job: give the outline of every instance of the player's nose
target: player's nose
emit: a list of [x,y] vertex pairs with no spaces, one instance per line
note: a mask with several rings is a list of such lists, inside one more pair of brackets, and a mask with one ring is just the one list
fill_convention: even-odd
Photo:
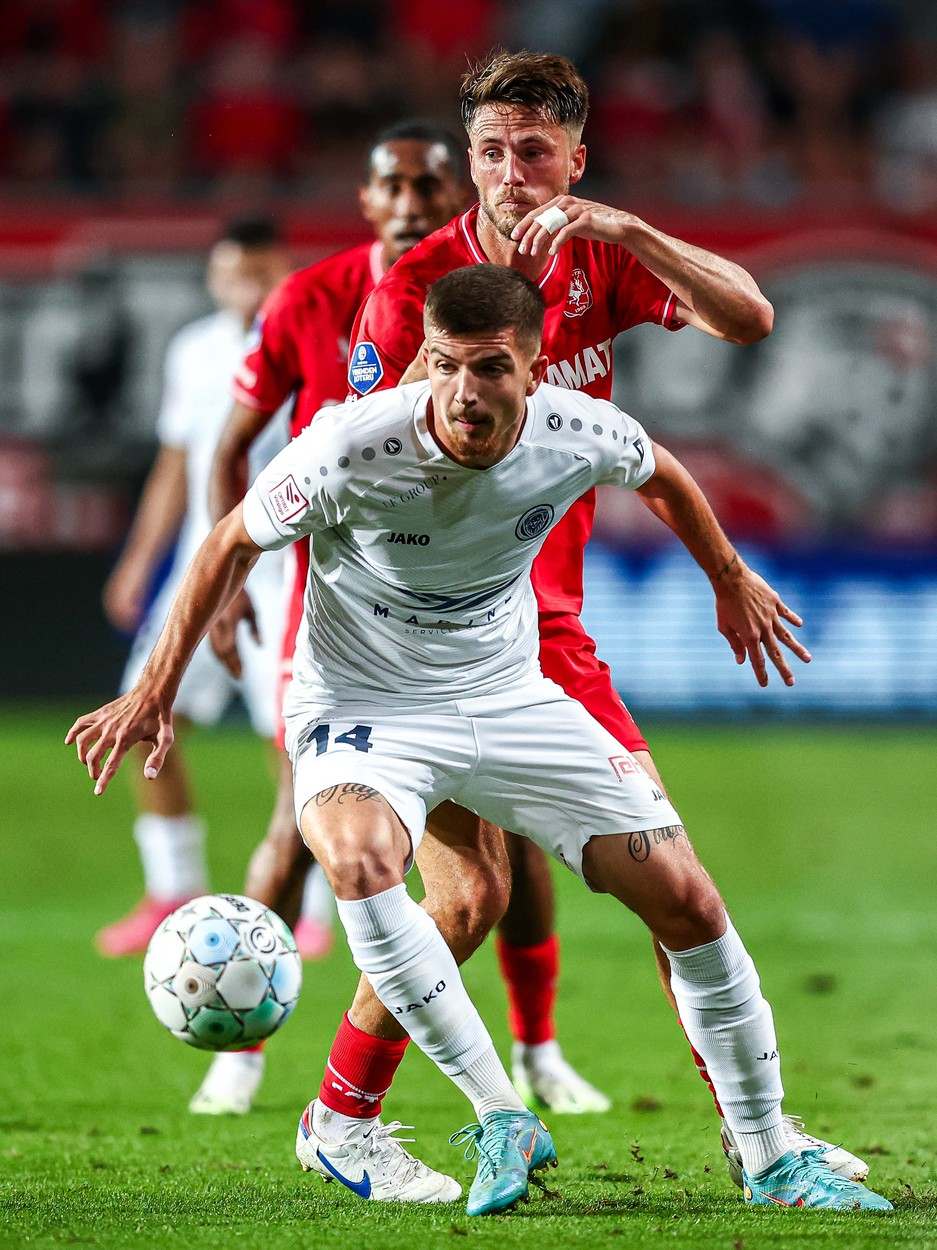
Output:
[[502,180],[504,184],[513,186],[520,185],[524,180],[520,162],[512,153],[508,153],[504,159],[502,175]]
[[407,218],[415,218],[421,216],[424,210],[424,200],[416,188],[408,184],[404,184],[398,193],[395,200],[396,215]]

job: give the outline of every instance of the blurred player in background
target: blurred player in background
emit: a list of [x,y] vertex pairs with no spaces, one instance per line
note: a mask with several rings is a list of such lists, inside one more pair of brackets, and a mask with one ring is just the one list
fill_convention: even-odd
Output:
[[[103,591],[104,607],[109,620],[122,631],[138,630],[122,681],[124,691],[133,686],[161,630],[186,566],[211,527],[208,509],[208,477],[215,446],[229,408],[231,379],[243,356],[246,334],[264,298],[290,268],[274,222],[260,216],[233,221],[210,252],[206,283],[218,310],[182,328],[169,345],[165,365],[165,384],[157,428],[160,451],[148,477],[126,546]],[[133,781],[138,814],[134,828],[144,874],[144,898],[130,914],[99,932],[96,942],[102,953],[113,958],[142,952],[158,923],[182,902],[208,890],[204,823],[199,815],[182,751],[155,781]],[[256,733],[270,740],[277,718],[275,684],[283,616],[282,557],[260,560],[250,582],[262,615],[254,635],[242,629],[243,677],[238,684]],[[206,644],[199,648],[180,691],[181,720],[210,725],[219,719],[235,692],[235,683]],[[288,441],[285,415],[268,426],[253,463],[259,468]],[[172,567],[148,613],[147,598],[156,574],[174,542],[176,546]]]
[[[469,137],[471,170],[480,203],[409,252],[383,279],[364,306],[354,332],[349,359],[349,384],[360,396],[426,375],[416,360],[423,341],[423,308],[427,288],[440,276],[462,266],[494,262],[514,268],[536,283],[548,303],[542,349],[549,359],[546,381],[604,399],[612,398],[612,339],[634,325],[652,321],[674,332],[687,324],[725,341],[746,345],[768,335],[774,312],[746,270],[714,254],[663,234],[629,212],[570,196],[569,191],[583,176],[587,151],[581,141],[589,93],[574,65],[563,56],[500,53],[465,76],[461,94],[462,116]],[[541,668],[623,744],[663,787],[643,735],[624,706],[579,619],[583,600],[583,551],[591,530],[595,498],[589,491],[551,532],[533,567],[533,581],[540,609]],[[512,1021],[523,1025],[513,1051],[512,1076],[523,1098],[550,1107],[550,1090],[566,1073],[539,987],[555,983],[558,965],[547,857],[533,841],[506,835],[515,889],[497,953],[512,992]],[[403,1029],[378,1011],[370,986],[363,980],[352,1008],[339,1030],[314,1110],[318,1133],[356,1133],[329,1113],[339,1109],[363,1122],[378,1112],[403,1050]],[[865,1177],[868,1166],[848,1152],[806,1134],[800,1121],[788,1116],[784,1122],[793,1150],[824,1149],[827,1161],[851,1179]],[[488,881],[481,872],[475,880],[440,847],[438,869],[455,884],[446,905],[455,908],[462,893],[474,893],[480,906]],[[741,1183],[738,1151],[717,1105],[730,1172]],[[335,1098],[335,1072],[353,1072],[359,1098]],[[662,985],[675,1010],[668,959],[654,946]],[[734,565],[718,571],[717,578],[732,581],[741,571]],[[768,681],[763,662],[751,655],[761,685]],[[776,637],[763,640],[770,657],[780,654]],[[712,1088],[703,1061],[695,1056],[702,1076]],[[544,883],[537,893],[523,887],[530,882]],[[445,936],[446,921],[433,911]]]

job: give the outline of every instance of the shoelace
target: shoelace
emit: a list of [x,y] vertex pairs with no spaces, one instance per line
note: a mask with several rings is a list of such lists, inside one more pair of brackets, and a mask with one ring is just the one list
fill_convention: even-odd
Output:
[[413,1131],[414,1126],[408,1126],[396,1120],[387,1124],[380,1123],[376,1126],[367,1142],[369,1153],[377,1154],[389,1171],[399,1173],[402,1168],[405,1175],[412,1173],[420,1167],[420,1162],[404,1148],[402,1143],[414,1143],[416,1138],[400,1138],[394,1135],[401,1131]]
[[478,1173],[480,1179],[487,1180],[497,1172],[497,1161],[488,1145],[483,1144],[484,1129],[478,1122],[465,1126],[449,1137],[449,1144],[456,1146],[465,1143],[464,1158],[469,1162],[479,1157]]
[[[450,1144],[456,1146],[465,1143],[464,1158],[470,1162],[477,1157],[479,1158],[478,1170],[480,1179],[485,1181],[491,1178],[497,1171],[506,1146],[509,1140],[507,1130],[514,1117],[509,1115],[503,1121],[499,1118],[495,1120],[495,1126],[502,1130],[493,1141],[485,1144],[483,1140],[486,1130],[477,1122],[466,1126],[449,1137]],[[495,1114],[489,1119],[495,1119]]]
[[797,1163],[790,1165],[789,1174],[797,1175],[797,1173],[806,1170],[811,1180],[821,1181],[827,1188],[841,1191],[854,1191],[857,1187],[856,1183],[840,1176],[832,1171],[824,1160],[822,1148],[814,1150],[806,1150],[796,1157]]

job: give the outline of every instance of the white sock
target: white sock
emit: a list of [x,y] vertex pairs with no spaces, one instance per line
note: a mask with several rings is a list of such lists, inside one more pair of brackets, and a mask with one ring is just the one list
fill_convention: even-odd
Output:
[[364,1119],[353,1117],[331,1109],[317,1099],[313,1106],[312,1126],[315,1133],[325,1141],[336,1143],[343,1142],[374,1125],[378,1117]]
[[456,962],[432,918],[409,897],[404,883],[364,900],[337,900],[337,908],[357,967],[367,975],[379,999],[417,1044],[471,1101],[479,1118],[493,1110],[518,1110],[525,1109],[497,1056],[488,1033],[461,980]]
[[334,897],[323,869],[318,863],[314,863],[307,872],[300,913],[303,919],[315,921],[330,928],[332,924],[334,909]]
[[205,828],[201,819],[194,815],[171,817],[142,812],[136,819],[133,832],[140,852],[146,894],[158,900],[177,901],[206,893],[208,889],[208,875],[205,854]]
[[679,1008],[680,1019],[691,1043],[704,1060],[726,1120],[737,1141],[746,1171],[757,1174],[788,1150],[781,1122],[782,1086],[777,1042],[771,1010],[761,993],[760,982],[752,961],[727,915],[727,932],[716,941],[687,951],[666,951],[672,968],[672,989]]

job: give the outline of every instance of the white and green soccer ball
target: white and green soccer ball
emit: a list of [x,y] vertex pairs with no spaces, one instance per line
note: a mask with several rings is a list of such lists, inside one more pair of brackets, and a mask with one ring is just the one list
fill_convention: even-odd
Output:
[[152,935],[144,962],[145,991],[158,1020],[179,1039],[195,1047],[215,1051],[235,1050],[254,1045],[280,1028],[295,1007],[301,987],[302,965],[291,931],[276,913],[251,898],[230,894],[214,894],[193,899],[169,915]]

